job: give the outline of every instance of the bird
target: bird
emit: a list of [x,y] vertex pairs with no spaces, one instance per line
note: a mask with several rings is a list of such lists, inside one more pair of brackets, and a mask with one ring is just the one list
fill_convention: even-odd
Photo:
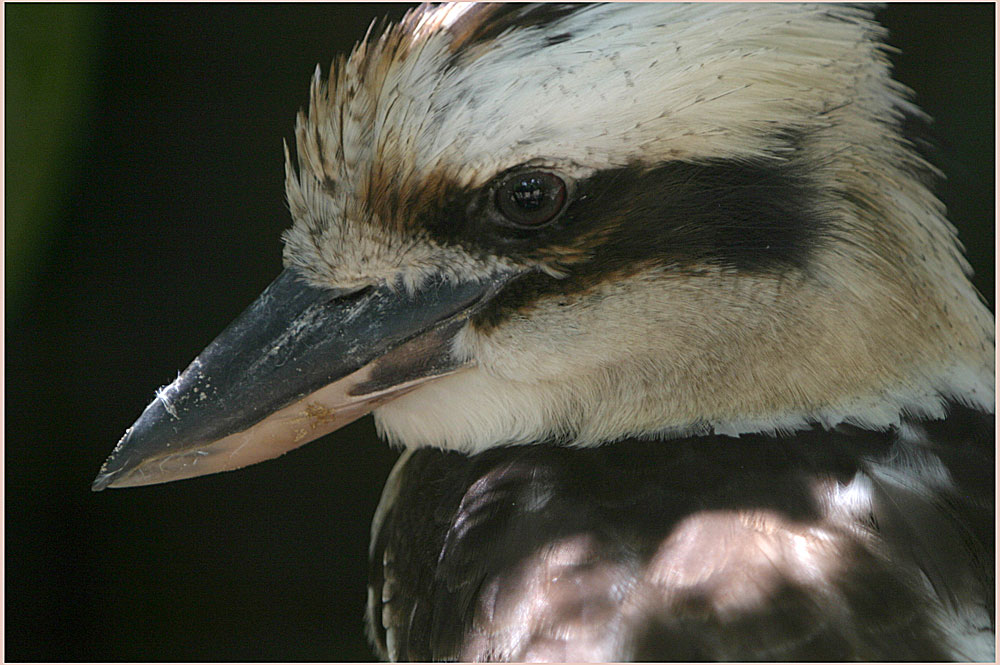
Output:
[[933,185],[941,174],[918,150],[907,128],[928,119],[893,77],[885,31],[866,4],[498,4],[456,3],[415,7],[400,22],[376,26],[324,76],[318,66],[295,126],[295,149],[285,148],[285,189],[293,225],[284,233],[284,269],[271,285],[154,399],[113,450],[93,484],[94,490],[159,483],[233,469],[280,455],[372,412],[381,437],[402,449],[372,523],[367,629],[378,656],[392,660],[535,661],[717,660],[992,660],[994,656],[994,324]]

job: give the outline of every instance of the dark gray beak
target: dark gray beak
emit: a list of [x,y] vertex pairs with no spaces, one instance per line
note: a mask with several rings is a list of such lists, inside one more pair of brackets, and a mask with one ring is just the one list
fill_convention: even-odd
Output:
[[93,483],[93,490],[159,483],[237,468],[277,456],[341,427],[424,382],[461,370],[465,361],[453,356],[450,342],[472,314],[515,275],[501,272],[484,281],[457,283],[437,281],[412,294],[383,285],[347,292],[316,288],[305,283],[290,269],[284,270],[259,298],[217,337],[172,384],[162,389],[116,446]]

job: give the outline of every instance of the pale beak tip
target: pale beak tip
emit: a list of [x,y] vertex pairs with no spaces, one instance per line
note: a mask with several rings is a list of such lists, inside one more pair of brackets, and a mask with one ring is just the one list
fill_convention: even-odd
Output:
[[122,469],[110,470],[112,471],[107,470],[107,463],[106,463],[92,483],[91,487],[92,491],[97,492],[101,491],[108,487],[114,487],[114,482],[118,479],[121,474]]
[[91,486],[92,491],[98,492],[103,490],[110,485],[116,474],[112,473],[100,473],[93,482]]

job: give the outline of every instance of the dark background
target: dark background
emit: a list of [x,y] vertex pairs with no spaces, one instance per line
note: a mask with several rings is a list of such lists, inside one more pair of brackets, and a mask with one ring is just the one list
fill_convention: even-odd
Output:
[[[283,192],[282,137],[291,142],[294,112],[307,101],[308,80],[317,61],[326,70],[334,54],[349,50],[375,16],[402,16],[399,5],[252,5],[6,5],[6,229],[6,660],[366,660],[372,657],[363,633],[368,525],[395,453],[377,440],[370,417],[275,461],[234,472],[166,485],[91,494],[88,485],[116,441],[144,407],[280,270],[280,233],[289,223]],[[994,303],[994,5],[893,5],[881,13],[903,55],[895,56],[898,77],[917,90],[917,101],[934,116],[935,161],[950,177],[939,190],[977,268],[976,284]]]

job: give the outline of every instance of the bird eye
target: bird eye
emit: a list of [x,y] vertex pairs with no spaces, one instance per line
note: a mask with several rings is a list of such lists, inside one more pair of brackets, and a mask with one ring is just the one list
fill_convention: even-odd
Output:
[[496,205],[501,214],[517,226],[538,227],[554,219],[563,208],[566,198],[566,185],[562,179],[551,173],[539,171],[510,174],[502,180],[496,192]]

